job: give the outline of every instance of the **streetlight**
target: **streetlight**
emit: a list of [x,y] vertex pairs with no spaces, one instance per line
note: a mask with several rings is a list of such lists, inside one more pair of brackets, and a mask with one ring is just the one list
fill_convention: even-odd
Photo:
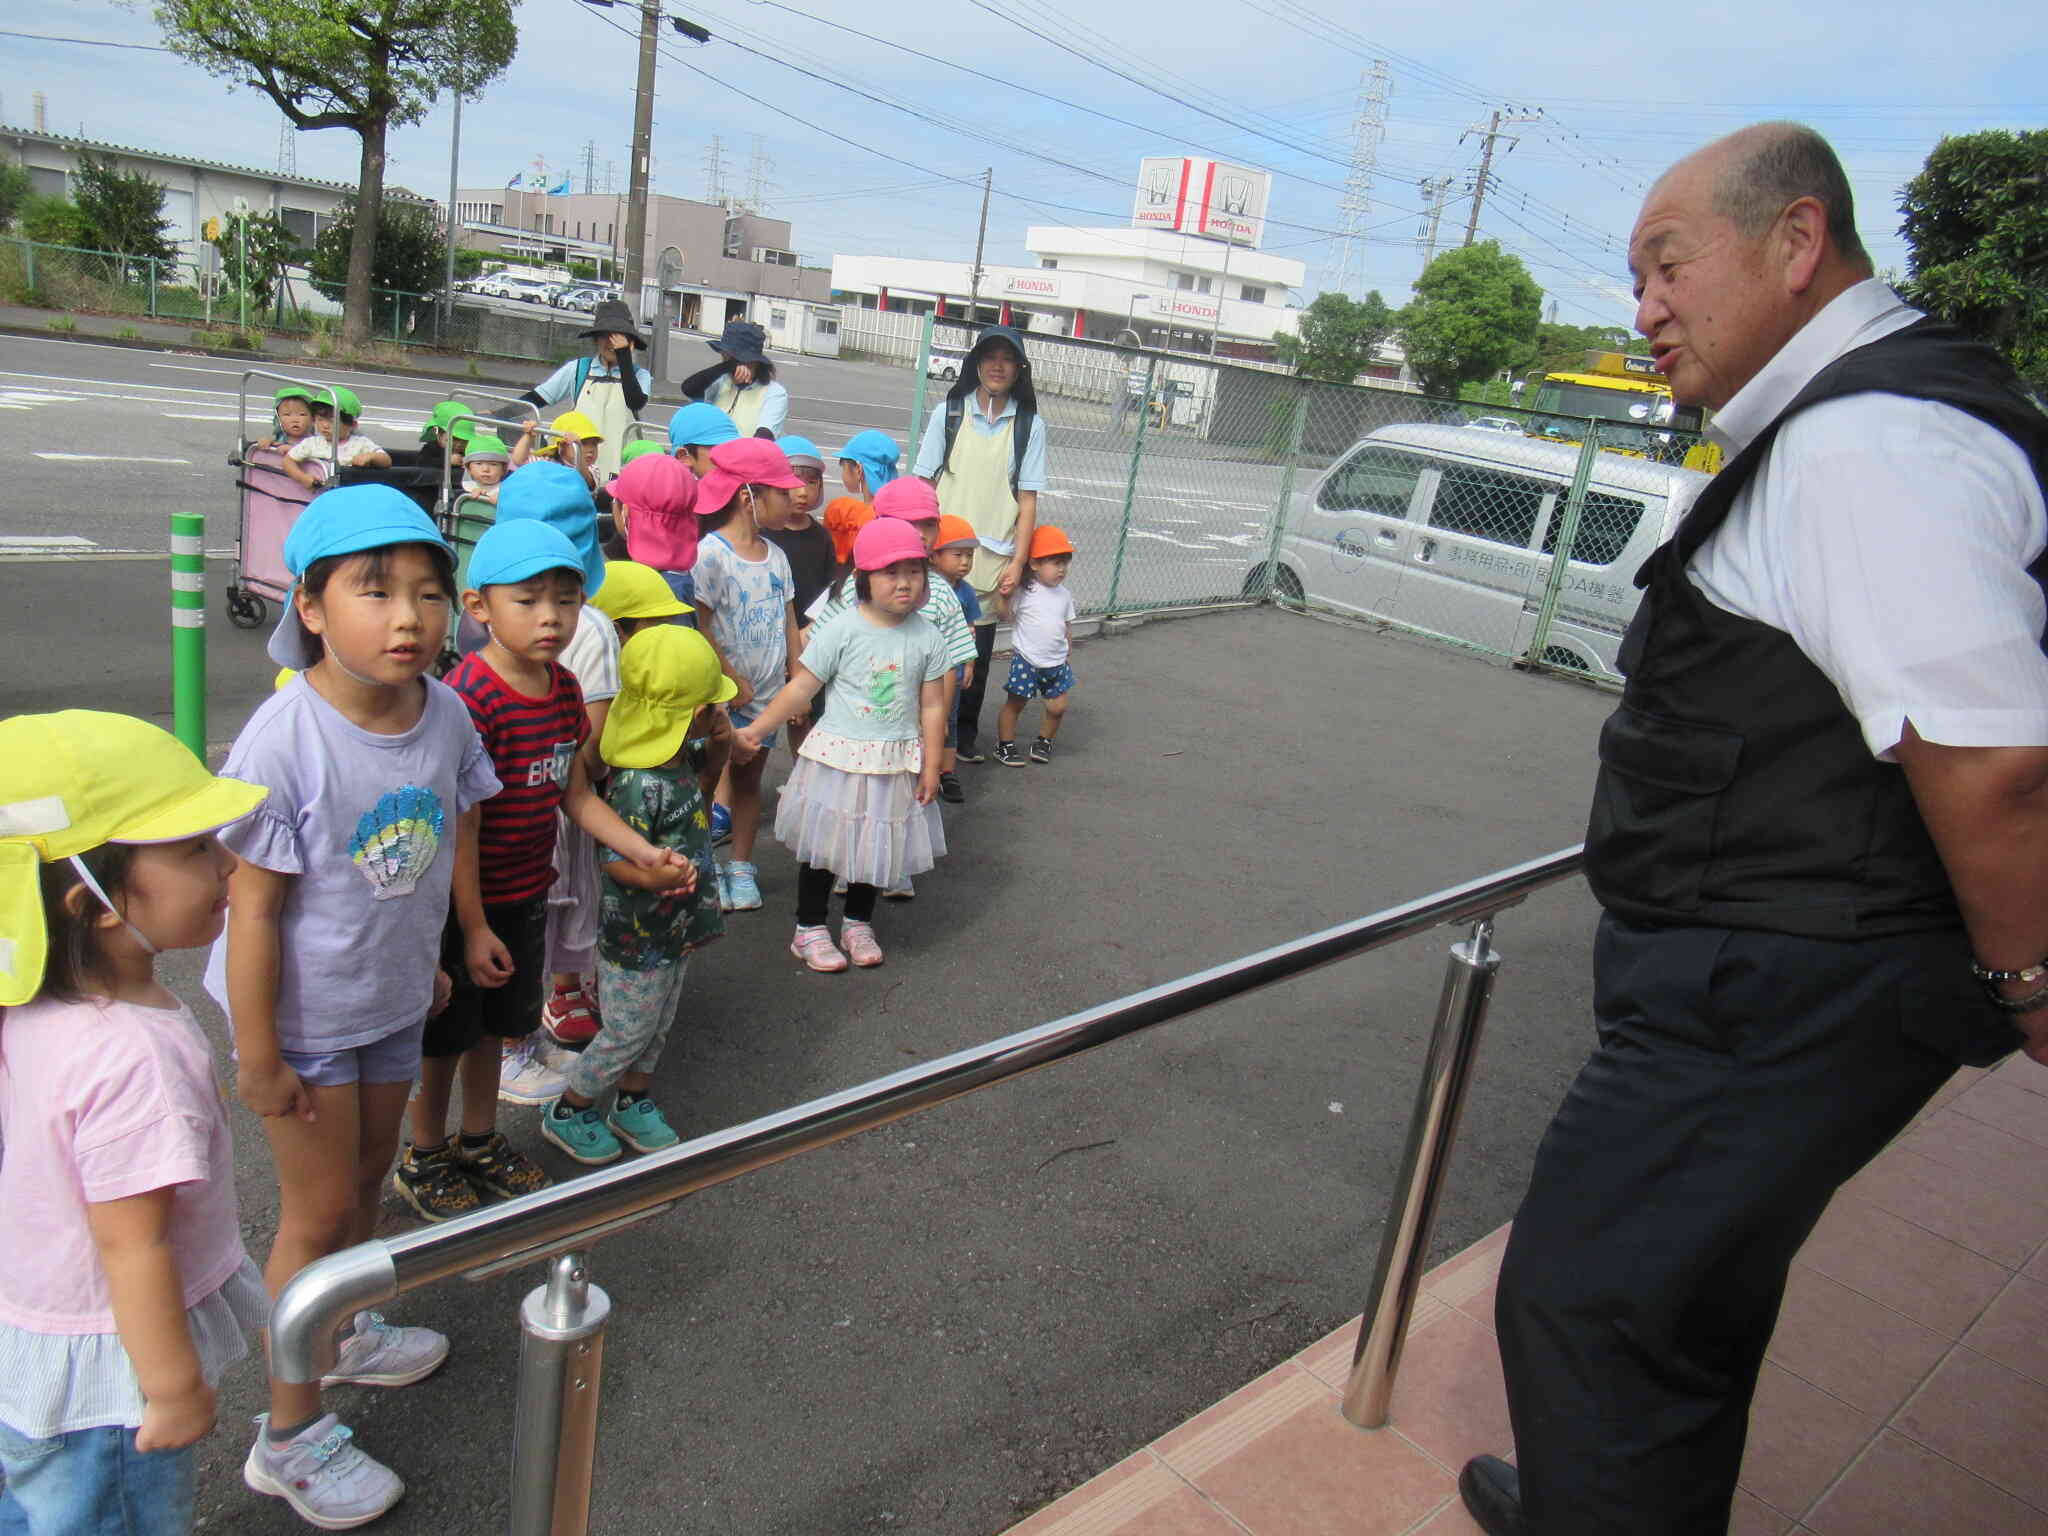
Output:
[[[1127,306],[1127,321],[1125,329],[1131,331],[1135,336],[1134,315],[1135,306],[1138,302],[1148,300],[1151,296],[1146,293],[1133,293]],[[1142,345],[1142,337],[1139,344]]]

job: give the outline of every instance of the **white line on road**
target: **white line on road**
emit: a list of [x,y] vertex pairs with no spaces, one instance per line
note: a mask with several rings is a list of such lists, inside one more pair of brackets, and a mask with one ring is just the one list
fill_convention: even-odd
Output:
[[97,548],[95,541],[76,535],[43,536],[33,535],[20,535],[0,533],[0,550],[38,549],[46,551],[60,549],[88,549]]
[[183,466],[193,463],[188,458],[86,454],[37,451],[34,456],[44,460],[64,462],[107,462]]
[[168,411],[160,413],[166,419],[200,421],[218,423],[234,423],[239,419],[231,415],[210,414],[189,412],[173,412]]

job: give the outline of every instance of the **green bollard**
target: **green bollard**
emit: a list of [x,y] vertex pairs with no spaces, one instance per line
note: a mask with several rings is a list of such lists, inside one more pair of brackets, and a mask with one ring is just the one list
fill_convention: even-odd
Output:
[[203,513],[172,513],[171,518],[171,578],[172,678],[174,733],[203,763],[207,751],[204,526]]

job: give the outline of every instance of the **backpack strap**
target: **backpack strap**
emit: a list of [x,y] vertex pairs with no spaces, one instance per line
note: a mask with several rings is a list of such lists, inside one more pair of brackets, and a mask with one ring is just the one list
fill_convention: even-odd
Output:
[[1013,495],[1017,492],[1022,467],[1035,423],[1035,410],[1031,407],[1020,403],[1013,424],[1013,450],[1010,482]]
[[569,401],[569,409],[576,409],[582,392],[588,380],[594,361],[591,356],[587,355],[578,359]]
[[940,469],[941,476],[950,470],[950,459],[954,444],[964,419],[964,398],[949,394],[945,402],[944,417],[943,448]]

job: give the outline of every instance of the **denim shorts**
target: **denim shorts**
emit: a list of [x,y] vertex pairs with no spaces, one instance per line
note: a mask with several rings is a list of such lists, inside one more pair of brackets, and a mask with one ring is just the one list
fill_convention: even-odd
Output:
[[1007,693],[1026,700],[1040,694],[1047,699],[1058,698],[1072,689],[1074,681],[1071,665],[1066,663],[1050,668],[1036,667],[1020,655],[1014,655],[1004,687]]
[[418,1076],[424,1025],[423,1021],[366,1044],[334,1051],[314,1051],[280,1050],[281,1059],[308,1085],[324,1087],[360,1083],[375,1084],[409,1083]]
[[[758,697],[744,709],[728,706],[728,712],[733,726],[736,730],[751,724],[769,700]],[[760,745],[764,751],[774,748],[777,744],[778,732],[769,732],[762,737]]]
[[7,1481],[0,1493],[0,1536],[29,1536],[30,1532],[113,1533],[117,1536],[188,1536],[193,1524],[197,1448],[141,1453],[134,1448],[135,1429],[118,1426],[92,1427],[40,1440],[30,1439],[0,1423],[0,1467]]

